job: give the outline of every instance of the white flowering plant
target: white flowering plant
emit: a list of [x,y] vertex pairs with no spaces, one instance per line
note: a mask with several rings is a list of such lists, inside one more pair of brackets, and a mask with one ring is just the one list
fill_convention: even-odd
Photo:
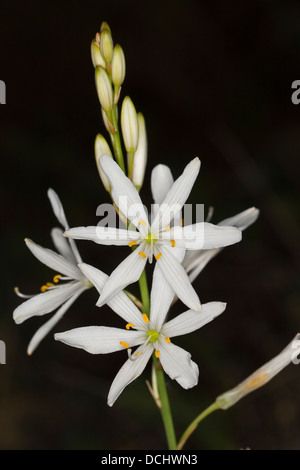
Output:
[[[151,360],[152,364],[151,380],[146,382],[155,404],[160,410],[169,450],[180,450],[201,421],[213,411],[229,408],[244,396],[266,383],[297,357],[299,350],[299,335],[276,357],[260,368],[236,387],[218,397],[188,425],[180,439],[176,435],[165,380],[165,374],[186,390],[198,385],[199,370],[190,353],[173,342],[174,338],[196,331],[215,319],[226,310],[226,303],[222,301],[201,302],[193,282],[210,260],[224,248],[241,241],[243,231],[257,220],[260,211],[253,206],[216,224],[211,223],[211,212],[194,223],[185,216],[184,208],[198,176],[201,162],[197,157],[188,162],[179,177],[174,180],[171,169],[162,163],[151,170],[151,188],[153,203],[150,212],[143,204],[139,194],[145,180],[148,157],[146,124],[143,114],[137,111],[131,98],[127,95],[120,103],[126,68],[125,56],[122,47],[114,44],[110,27],[104,21],[91,44],[91,55],[95,73],[95,81],[104,126],[109,136],[108,141],[101,133],[96,136],[94,145],[96,166],[103,185],[111,200],[113,213],[117,216],[118,224],[108,223],[92,226],[70,227],[60,200],[54,189],[48,189],[48,197],[60,227],[52,229],[51,235],[56,251],[42,247],[26,238],[25,243],[35,257],[55,272],[53,279],[42,286],[40,294],[26,295],[15,288],[16,295],[26,300],[14,310],[13,317],[17,325],[34,316],[42,316],[55,312],[37,331],[29,343],[27,352],[30,356],[42,341],[56,326],[76,299],[88,289],[95,288],[99,295],[97,307],[107,306],[120,317],[120,327],[99,325],[80,326],[64,332],[54,331],[54,339],[67,345],[82,349],[91,354],[105,354],[121,351],[126,351],[126,361],[116,375],[108,392],[107,404],[112,406],[126,387],[142,374]],[[82,260],[75,240],[87,240],[103,246],[128,246],[128,254],[109,275]],[[185,311],[174,317],[169,313],[177,299],[182,302]],[[139,283],[140,299],[128,290],[133,283]],[[151,286],[148,287],[146,269],[153,263]]]

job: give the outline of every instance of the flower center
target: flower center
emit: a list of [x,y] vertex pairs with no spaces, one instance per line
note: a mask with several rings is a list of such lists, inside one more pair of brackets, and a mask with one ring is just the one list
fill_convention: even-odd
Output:
[[145,237],[145,241],[150,244],[155,243],[156,239],[155,235],[154,233],[150,233],[146,236],[148,237]]
[[159,333],[157,331],[153,330],[148,330],[147,335],[149,338],[149,340],[151,343],[157,340],[159,336]]

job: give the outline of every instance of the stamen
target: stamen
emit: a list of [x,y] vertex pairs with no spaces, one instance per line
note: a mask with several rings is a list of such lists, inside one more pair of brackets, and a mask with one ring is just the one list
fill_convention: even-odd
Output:
[[54,283],[58,283],[60,278],[63,276],[59,274],[58,274],[53,277],[53,281]]
[[138,243],[134,240],[132,241],[128,244],[130,248],[131,246],[132,248],[132,246],[137,244]]
[[170,232],[170,226],[166,225],[165,228],[167,232]]
[[47,282],[46,285],[47,287],[51,287],[55,285],[54,284],[50,282]]
[[121,340],[120,345],[127,349],[128,347],[129,349],[129,344],[126,342],[122,341]]
[[14,290],[16,294],[17,295],[22,298],[29,299],[27,298],[31,298],[35,296],[35,294],[31,295],[27,294],[24,294],[19,291],[19,287],[14,287]]
[[156,350],[155,353],[156,358],[159,358],[160,352],[159,350]]
[[43,292],[47,291],[48,287],[47,285],[43,285],[43,287],[42,285],[40,289],[41,291],[42,292]]
[[174,247],[175,247],[175,240],[171,239],[173,240],[170,240],[171,246]]
[[167,343],[171,343],[171,341],[169,337],[165,337],[165,339]]
[[134,328],[134,324],[130,323],[129,322],[126,326],[127,331],[129,328],[130,330],[130,327]]
[[149,319],[146,313],[143,313],[142,315],[145,322],[145,323],[149,323]]
[[162,257],[162,253],[159,253],[155,256],[156,260],[158,260]]
[[146,226],[147,225],[145,221],[144,220],[140,220],[138,223],[138,225],[142,225]]
[[146,254],[144,252],[140,251],[138,254],[144,259],[146,258]]

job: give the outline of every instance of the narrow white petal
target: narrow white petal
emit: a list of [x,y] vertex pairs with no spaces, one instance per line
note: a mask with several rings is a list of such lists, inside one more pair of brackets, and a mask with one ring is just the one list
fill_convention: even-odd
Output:
[[163,202],[172,186],[174,181],[171,171],[169,167],[163,164],[159,164],[152,169],[151,176],[151,187],[152,195],[154,203],[159,205]]
[[106,282],[103,289],[102,293],[96,305],[101,306],[109,301],[115,295],[129,285],[135,282],[139,279],[146,264],[147,260],[148,249],[145,242],[144,242],[136,249],[122,262],[118,266],[111,274],[109,278]]
[[192,250],[217,248],[231,245],[240,241],[242,237],[241,231],[234,227],[214,225],[206,222],[202,222],[182,227],[177,226],[171,229],[170,233],[166,234],[167,233],[162,234],[163,238],[166,239],[170,238],[175,240],[176,246]]
[[175,295],[175,293],[173,289],[162,272],[157,263],[154,268],[150,303],[151,307],[150,318],[151,327],[153,330],[160,331],[161,327],[163,324]]
[[[138,192],[131,181],[124,173],[117,163],[113,159],[106,155],[100,157],[99,162],[102,169],[110,181],[112,193],[112,197],[116,205],[125,216],[128,219],[143,233],[144,233],[148,224],[148,217]],[[144,221],[146,223],[146,227],[138,225],[140,221]]]
[[51,236],[56,249],[61,255],[73,264],[77,264],[77,261],[72,250],[68,241],[63,235],[64,231],[62,229],[58,228],[53,228],[51,231]]
[[161,255],[158,259],[159,254],[156,251],[157,262],[159,267],[163,273],[165,277],[177,295],[182,301],[186,305],[193,310],[199,311],[201,307],[200,301],[197,294],[191,284],[189,280],[188,276],[186,272],[179,261],[170,252],[168,247],[160,246]]
[[82,349],[92,354],[106,354],[121,350],[125,350],[127,348],[123,344],[127,344],[131,347],[137,346],[144,342],[146,333],[137,331],[103,326],[89,326],[87,327],[82,327],[59,333],[54,334],[54,339],[60,341],[67,345]]
[[69,229],[65,232],[64,236],[71,238],[83,240],[89,240],[102,245],[128,245],[132,241],[140,241],[140,233],[135,231],[123,229],[114,228],[110,227],[92,226],[87,227],[77,227]]
[[54,327],[59,321],[67,311],[70,307],[81,294],[85,290],[84,286],[82,289],[77,291],[72,297],[67,300],[51,318],[38,329],[32,338],[28,346],[27,351],[28,355],[31,355],[45,337]]
[[63,274],[74,279],[82,280],[82,275],[78,267],[66,259],[61,255],[47,248],[44,248],[29,239],[25,239],[26,244],[29,249],[38,260],[58,273]]
[[193,332],[202,327],[224,312],[226,307],[226,303],[218,302],[208,302],[210,303],[203,304],[200,312],[189,310],[179,315],[173,319],[164,324],[161,330],[161,334],[169,338],[186,334]]
[[152,354],[153,350],[153,346],[149,344],[143,348],[143,354],[139,354],[138,356],[135,356],[135,360],[128,359],[119,371],[114,380],[110,388],[108,396],[108,405],[112,406],[120,395],[126,386],[128,385],[141,375],[145,368]]
[[259,215],[259,211],[256,207],[252,207],[232,217],[225,219],[219,223],[219,225],[234,226],[243,231],[244,230],[254,223],[257,219]]
[[162,202],[151,226],[151,230],[155,232],[163,229],[167,225],[169,225],[170,221],[178,214],[189,196],[200,169],[200,162],[199,158],[194,158],[186,167],[182,174],[174,183]]
[[[192,283],[208,263],[212,258],[218,254],[221,248],[214,249],[206,250],[192,251],[188,251],[186,257],[183,262],[183,265],[187,272],[191,283]],[[188,255],[192,255],[189,258]]]
[[69,227],[62,204],[57,194],[53,189],[49,188],[48,193],[47,193],[54,213],[57,219],[62,226],[63,226],[65,230],[69,228]]
[[13,313],[13,318],[16,323],[19,324],[31,317],[43,315],[51,312],[57,308],[65,302],[79,290],[83,287],[81,282],[70,282],[66,284],[58,286],[54,289],[50,289],[44,293],[38,294],[24,302],[15,309]]
[[168,374],[170,378],[177,381],[183,388],[188,389],[194,387],[198,382],[199,372],[197,364],[191,360],[191,354],[183,349],[171,343],[167,343],[163,338],[158,341],[158,346],[160,353],[159,358],[164,371]]
[[[121,291],[111,298],[107,303],[110,308],[128,323],[133,324],[136,329],[145,329],[145,323],[142,316],[140,310],[136,306],[123,291]],[[78,266],[88,280],[95,286],[101,296],[101,294],[105,283],[109,277],[104,273],[98,269],[90,265],[84,263]]]

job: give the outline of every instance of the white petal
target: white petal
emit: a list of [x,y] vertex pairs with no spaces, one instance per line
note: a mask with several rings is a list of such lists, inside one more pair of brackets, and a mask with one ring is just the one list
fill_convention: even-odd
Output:
[[205,222],[201,222],[183,227],[173,227],[170,232],[162,234],[162,236],[165,240],[169,238],[174,239],[177,247],[182,247],[186,249],[196,250],[199,249],[209,249],[222,247],[231,245],[240,241],[242,236],[241,231],[234,227],[220,226]]
[[25,239],[26,244],[29,249],[38,260],[58,273],[63,274],[74,279],[82,280],[82,275],[80,271],[76,266],[66,259],[61,255],[49,249],[41,247],[42,246],[38,245],[31,240]]
[[244,230],[247,228],[256,221],[259,215],[259,210],[254,207],[252,207],[232,217],[225,219],[218,224],[221,225],[234,226],[236,227],[240,230]]
[[160,331],[161,327],[165,320],[165,319],[175,295],[175,293],[173,289],[162,272],[157,263],[153,273],[153,278],[151,292],[151,301],[150,303],[151,307],[150,318],[151,328],[156,331]]
[[193,251],[188,251],[184,260],[182,263],[188,274],[190,281],[192,283],[212,258],[218,254],[221,248],[216,249],[205,250]]
[[[106,282],[103,289],[102,293],[97,304],[98,306],[102,306],[103,304],[108,302],[112,297],[122,290],[127,286],[137,281],[140,277],[147,261],[148,248],[145,242],[144,242],[136,249],[122,262],[118,266],[111,274],[109,278]],[[142,253],[143,255],[138,254]]]
[[56,313],[44,324],[38,329],[32,338],[28,346],[27,351],[28,355],[31,355],[44,338],[59,321],[74,302],[85,289],[84,287],[80,290],[78,292],[66,301]]
[[169,225],[170,221],[178,214],[189,196],[200,169],[200,160],[195,157],[186,167],[182,174],[174,183],[165,198],[162,202],[151,226],[152,232],[157,232],[163,229],[167,225]]
[[164,324],[161,330],[161,334],[169,338],[186,334],[193,332],[202,327],[224,312],[226,307],[226,303],[218,302],[208,302],[210,303],[203,304],[200,312],[189,310],[179,315],[173,319]]
[[65,230],[69,228],[69,227],[65,214],[62,204],[57,194],[53,189],[49,188],[48,193],[47,192],[54,213],[57,219],[62,226],[63,226]]
[[63,235],[64,231],[62,229],[58,228],[53,228],[51,231],[51,236],[56,249],[62,256],[68,260],[73,264],[77,264],[77,261],[71,248],[68,241]]
[[[201,310],[201,306],[199,298],[191,284],[185,270],[177,259],[170,252],[168,247],[160,246],[160,250],[162,255],[157,261],[159,267],[162,271],[165,277],[177,295],[182,301],[186,305],[190,308],[197,311]],[[156,251],[156,257],[158,254]]]
[[110,227],[94,226],[90,226],[86,227],[77,227],[69,229],[65,232],[64,236],[71,238],[85,240],[89,240],[102,245],[128,245],[132,240],[138,241],[140,238],[140,233],[136,231],[114,228]]
[[[140,311],[136,306],[123,291],[121,291],[111,298],[107,303],[110,308],[128,323],[132,323],[134,326],[134,328],[144,330],[145,328],[145,323],[143,319],[142,315]],[[105,283],[109,277],[104,273],[98,269],[90,265],[84,263],[79,266],[81,270],[85,276],[96,288],[101,295]]]
[[170,169],[167,165],[160,164],[155,166],[151,174],[151,188],[153,200],[155,204],[161,204],[164,200],[172,186],[174,182],[172,174]]
[[82,282],[69,282],[67,284],[55,287],[54,289],[50,289],[44,293],[38,294],[23,303],[16,308],[13,313],[13,318],[16,323],[19,324],[33,316],[38,316],[46,314],[51,312],[61,305],[82,288]]
[[54,334],[54,339],[60,341],[66,344],[86,351],[92,354],[105,354],[126,349],[121,343],[127,343],[131,347],[137,346],[144,342],[145,338],[145,333],[136,331],[103,326],[91,326],[87,327],[82,327],[59,333]]
[[112,406],[127,385],[128,385],[141,375],[145,368],[152,354],[153,350],[153,346],[149,344],[143,349],[143,354],[139,354],[138,356],[135,356],[135,360],[128,359],[123,366],[119,371],[114,380],[111,386],[108,396],[108,405]]
[[171,343],[167,343],[164,339],[159,339],[157,348],[158,348],[160,352],[159,358],[164,371],[168,374],[170,378],[177,381],[183,388],[188,389],[194,387],[198,382],[199,372],[197,364],[191,360],[191,354],[183,349]]
[[[146,233],[146,228],[148,225],[148,217],[137,190],[132,182],[126,176],[122,170],[116,162],[108,156],[105,155],[100,157],[99,162],[102,169],[110,181],[112,193],[112,197],[115,203],[120,210],[142,233]],[[139,225],[139,221],[145,221],[146,227]]]

